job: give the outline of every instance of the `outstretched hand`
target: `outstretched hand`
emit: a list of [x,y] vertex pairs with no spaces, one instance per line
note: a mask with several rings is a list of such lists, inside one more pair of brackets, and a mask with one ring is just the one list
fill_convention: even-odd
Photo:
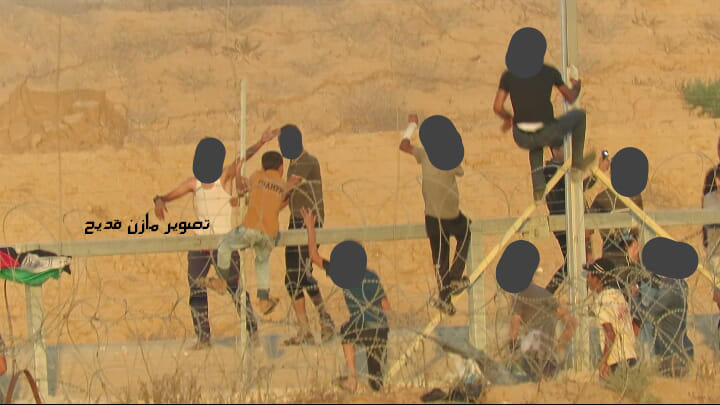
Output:
[[598,165],[599,169],[603,171],[604,172],[608,172],[610,168],[611,164],[610,158],[604,157],[603,158],[599,160]]
[[506,119],[505,119],[502,126],[501,127],[502,132],[506,132],[513,127],[513,118],[508,118]]
[[163,200],[158,198],[155,202],[154,206],[154,210],[155,214],[160,220],[165,220],[164,213],[168,211]]
[[408,117],[408,123],[413,123],[418,124],[418,118],[417,114],[410,114]]
[[600,367],[599,372],[599,376],[604,379],[606,379],[610,373],[610,368],[607,362],[603,361]]
[[309,209],[305,207],[301,208],[301,215],[304,221],[306,228],[314,228],[315,220],[316,222],[316,217],[314,213]]
[[249,181],[246,177],[242,176],[237,176],[236,181],[237,192],[238,196],[244,196],[249,190]]
[[270,141],[279,135],[281,131],[280,130],[279,128],[273,129],[272,130],[269,126],[263,133],[261,139],[262,143],[266,143]]
[[289,181],[288,179],[288,183],[292,186],[290,187],[294,187],[306,180],[302,177],[297,175],[291,175]]

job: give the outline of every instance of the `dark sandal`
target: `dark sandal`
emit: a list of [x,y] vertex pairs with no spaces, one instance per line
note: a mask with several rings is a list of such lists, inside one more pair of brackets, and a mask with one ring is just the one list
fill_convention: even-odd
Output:
[[321,340],[324,344],[325,343],[331,340],[335,337],[335,333],[334,326],[333,326],[329,324],[323,327],[321,331]]
[[275,298],[270,298],[267,300],[271,302],[271,304],[263,313],[263,315],[267,315],[269,314],[275,309],[279,302],[279,299]]
[[308,332],[303,336],[297,335],[290,338],[284,341],[284,346],[295,346],[308,344],[313,345],[315,344],[314,337],[312,333]]
[[354,393],[356,390],[356,388],[354,389],[349,388],[346,384],[347,384],[348,378],[347,376],[341,376],[339,377],[338,377],[333,380],[333,384],[337,387],[349,393]]

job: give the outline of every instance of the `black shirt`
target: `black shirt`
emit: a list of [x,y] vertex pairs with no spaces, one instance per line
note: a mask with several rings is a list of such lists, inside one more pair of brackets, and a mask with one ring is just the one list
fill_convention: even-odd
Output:
[[703,196],[710,192],[717,190],[715,179],[715,171],[720,168],[720,164],[716,167],[712,168],[706,173],[704,185],[703,190]]
[[514,112],[514,122],[537,122],[550,123],[555,121],[553,107],[550,98],[553,86],[560,86],[564,84],[560,72],[555,68],[544,64],[542,69],[536,76],[525,79],[518,78],[508,71],[505,71],[501,77],[499,87],[509,93]]

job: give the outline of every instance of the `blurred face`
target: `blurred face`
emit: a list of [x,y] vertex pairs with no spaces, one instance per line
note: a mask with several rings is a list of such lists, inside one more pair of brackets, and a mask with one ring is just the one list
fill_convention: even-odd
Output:
[[599,292],[601,284],[598,276],[593,274],[588,274],[587,279],[588,288],[592,291],[595,292]]
[[627,251],[628,255],[632,261],[636,263],[640,261],[640,250],[639,243],[637,240],[633,240],[628,246]]

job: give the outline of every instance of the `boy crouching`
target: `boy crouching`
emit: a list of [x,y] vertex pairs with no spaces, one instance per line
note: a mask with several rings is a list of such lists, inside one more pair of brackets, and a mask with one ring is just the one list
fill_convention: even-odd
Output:
[[308,233],[309,256],[313,263],[324,268],[335,284],[342,288],[347,308],[350,314],[349,320],[341,326],[342,344],[349,375],[337,378],[335,383],[347,391],[354,392],[357,388],[357,379],[355,363],[355,345],[363,345],[366,349],[367,366],[369,373],[369,385],[375,392],[383,388],[384,370],[387,357],[387,345],[389,329],[385,311],[390,310],[390,305],[382,285],[376,273],[367,268],[367,257],[363,247],[358,243],[351,241],[343,241],[333,249],[330,261],[320,256],[317,248],[314,224],[315,216],[310,210],[302,209],[302,214]]

